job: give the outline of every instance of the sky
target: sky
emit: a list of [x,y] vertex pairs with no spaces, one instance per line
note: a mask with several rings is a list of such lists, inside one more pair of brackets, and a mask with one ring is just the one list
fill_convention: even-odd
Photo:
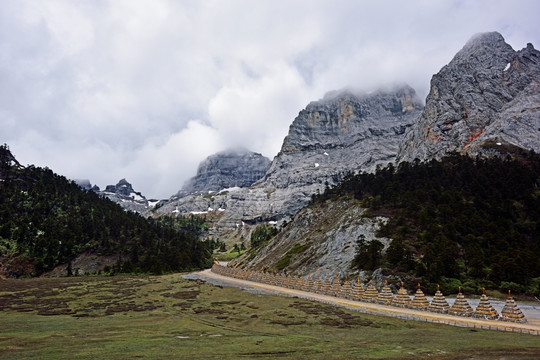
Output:
[[431,78],[478,32],[499,31],[516,51],[530,43],[540,48],[540,2],[536,0],[377,1],[347,0],[218,0],[214,1],[148,0],[0,0],[0,143],[7,143],[19,162],[48,168],[71,179],[88,179],[102,188],[125,178],[147,198],[167,198],[176,193],[187,179],[195,175],[199,163],[208,156],[231,147],[243,147],[272,158],[277,154],[293,120],[308,103],[322,98],[326,92],[346,88],[369,91],[396,83],[406,83],[415,88],[420,98],[425,100]]

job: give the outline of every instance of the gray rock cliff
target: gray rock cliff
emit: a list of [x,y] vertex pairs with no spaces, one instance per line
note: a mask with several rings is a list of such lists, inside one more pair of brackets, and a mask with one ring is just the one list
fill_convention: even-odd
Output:
[[[388,219],[381,217],[362,217],[365,211],[356,200],[347,200],[345,201],[334,201],[322,206],[306,207],[297,213],[288,226],[275,237],[253,257],[246,254],[232,262],[250,266],[273,268],[285,258],[289,257],[289,263],[283,268],[289,272],[333,277],[337,273],[342,277],[349,275],[355,271],[349,268],[355,256],[357,240],[362,237],[369,242],[375,239],[388,246],[389,239],[375,236],[376,231]],[[303,250],[290,252],[295,247]]]
[[227,150],[210,156],[199,165],[196,176],[187,181],[181,190],[177,193],[177,197],[182,197],[191,194],[213,192],[234,187],[248,187],[264,176],[270,165],[270,160],[262,155],[258,153],[238,149],[240,150]]
[[310,103],[298,116],[291,125],[280,152],[273,161],[269,170],[260,183],[280,189],[292,187],[305,187],[309,185],[325,183],[334,184],[346,173],[353,171],[366,171],[373,170],[377,164],[392,162],[397,154],[398,146],[406,130],[414,123],[420,112],[422,106],[413,89],[405,85],[394,89],[365,94],[356,94],[347,91],[328,95],[320,101]]
[[399,87],[366,94],[357,94],[350,91],[336,92],[308,105],[292,123],[279,153],[273,160],[264,177],[248,188],[233,189],[210,195],[194,195],[173,199],[155,211],[158,214],[219,212],[217,228],[235,227],[239,224],[254,224],[264,221],[278,221],[290,217],[307,204],[314,193],[324,190],[325,186],[335,184],[347,173],[374,170],[377,165],[394,161],[401,141],[406,131],[417,119],[422,109],[422,105],[412,88],[405,85]]
[[540,53],[531,44],[519,51],[514,51],[498,32],[477,34],[457,53],[453,59],[432,78],[430,92],[427,98],[425,107],[417,123],[410,130],[400,148],[399,161],[424,160],[441,157],[452,151],[474,154],[496,154],[496,147],[484,145],[496,144],[500,146],[508,144],[527,149],[540,150],[540,109],[539,105],[540,89]]
[[[99,194],[106,197],[122,206],[126,210],[142,213],[152,208],[157,201],[149,201],[139,192],[135,191],[130,183],[126,179],[122,179],[115,185],[107,185],[105,190],[101,191],[98,188],[93,190]],[[86,186],[90,186],[89,182]]]

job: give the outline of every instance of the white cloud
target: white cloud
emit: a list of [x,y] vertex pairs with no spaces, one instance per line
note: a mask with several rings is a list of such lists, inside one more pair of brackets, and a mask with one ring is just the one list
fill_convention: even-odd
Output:
[[87,178],[102,186],[125,177],[148,197],[168,196],[176,192],[186,178],[193,176],[198,162],[211,153],[232,145],[240,145],[273,157],[279,149],[293,119],[308,102],[320,98],[328,91],[345,87],[371,89],[389,82],[408,82],[424,97],[427,93],[430,79],[464,44],[476,32],[498,30],[516,50],[524,47],[528,41],[540,47],[539,3],[534,0],[518,0],[510,3],[501,0],[455,1],[422,0],[411,2],[392,0],[365,2],[351,0],[325,1],[249,1],[245,0],[186,2],[166,0],[124,0],[83,2],[64,0],[37,1],[0,1],[0,142],[7,142],[24,162],[45,166],[72,178]]
[[290,124],[299,111],[298,104],[304,104],[309,101],[311,92],[298,72],[295,68],[283,62],[275,64],[260,77],[252,77],[245,73],[238,74],[231,83],[223,86],[209,104],[209,122],[223,137],[226,144],[232,147],[241,144],[250,149],[272,157],[277,153]]
[[167,198],[180,189],[185,181],[196,172],[198,164],[208,156],[222,149],[224,145],[221,141],[220,135],[215,129],[195,121],[190,121],[184,129],[163,139],[149,137],[145,145],[135,151],[115,148],[105,142],[79,143],[75,138],[65,141],[49,137],[34,131],[27,131],[24,136],[10,144],[11,150],[23,165],[38,163],[42,166],[46,166],[72,179],[81,179],[88,178],[88,169],[92,169],[94,176],[90,178],[92,184],[96,184],[103,189],[109,184],[114,184],[122,178],[127,178],[134,186],[135,190],[142,191],[150,197]]
[[190,121],[185,128],[167,138],[165,142],[156,144],[150,142],[134,153],[132,158],[121,168],[116,171],[118,179],[122,176],[126,176],[135,186],[134,179],[146,185],[146,193],[153,197],[165,198],[170,196],[180,189],[186,180],[195,174],[199,163],[210,155],[222,149],[220,134],[213,128],[202,124],[196,121]]

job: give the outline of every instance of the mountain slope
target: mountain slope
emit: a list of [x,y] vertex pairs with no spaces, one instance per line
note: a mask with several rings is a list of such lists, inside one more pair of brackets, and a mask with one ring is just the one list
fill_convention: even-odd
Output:
[[[318,272],[343,273],[360,271],[364,278],[372,275],[375,281],[382,281],[380,267],[387,267],[386,273],[393,272],[406,279],[421,280],[430,286],[454,277],[471,281],[465,285],[469,290],[483,282],[491,287],[512,288],[540,295],[540,278],[538,261],[540,224],[538,155],[526,153],[524,149],[540,150],[540,54],[530,43],[522,51],[515,52],[497,32],[474,36],[446,67],[433,77],[426,105],[416,121],[408,129],[399,146],[399,171],[395,174],[394,167],[378,170],[376,175],[347,176],[339,186],[315,197],[323,200],[302,209],[285,229],[266,245],[239,259],[239,263],[297,270],[312,274]],[[282,149],[283,153],[307,142],[299,134],[295,141]],[[457,152],[486,159],[475,162],[468,157],[446,157]],[[352,248],[358,239],[355,256]],[[440,164],[432,159],[444,159]]]
[[58,265],[68,263],[82,253],[91,253],[101,255],[118,255],[119,262],[116,269],[131,272],[161,272],[204,267],[209,264],[210,254],[205,245],[194,236],[165,227],[145,219],[134,213],[126,212],[116,204],[90,191],[84,191],[75,183],[55,174],[51,170],[38,168],[31,166],[24,168],[13,161],[13,157],[6,146],[1,146],[0,151],[0,255],[0,268],[4,276],[38,275],[52,269]]
[[266,246],[239,259],[244,265],[259,266],[311,273],[350,275],[362,269],[364,278],[373,270],[383,268],[386,275],[392,274],[400,279],[421,280],[424,285],[435,289],[436,284],[456,284],[461,280],[468,290],[475,292],[482,287],[506,289],[506,287],[540,296],[540,222],[540,155],[514,150],[520,159],[501,158],[477,159],[457,155],[415,164],[403,163],[396,169],[392,166],[379,170],[374,174],[362,174],[348,177],[337,186],[316,197],[313,203],[299,212],[291,222]]
[[509,144],[523,148],[540,151],[540,53],[529,43],[526,48],[516,52],[504,40],[501,34],[494,32],[475,35],[453,59],[432,78],[430,92],[426,100],[426,105],[417,123],[411,128],[400,148],[399,161],[411,161],[415,159],[426,160],[433,158],[440,158],[449,152],[456,151],[473,154],[497,155],[497,144]]
[[[328,95],[322,100],[309,104],[306,109],[301,111],[290,127],[289,132],[278,155],[274,159],[264,177],[248,188],[234,189],[208,196],[189,196],[178,199],[174,199],[156,210],[155,214],[206,212],[210,209],[222,209],[218,214],[214,214],[216,232],[235,232],[239,224],[255,224],[266,221],[281,221],[291,216],[308,203],[313,194],[324,190],[325,186],[337,183],[346,173],[374,169],[378,165],[394,161],[399,145],[407,128],[412,125],[420,113],[422,107],[413,89],[405,85],[367,94],[344,91]],[[247,234],[238,233],[237,239]]]

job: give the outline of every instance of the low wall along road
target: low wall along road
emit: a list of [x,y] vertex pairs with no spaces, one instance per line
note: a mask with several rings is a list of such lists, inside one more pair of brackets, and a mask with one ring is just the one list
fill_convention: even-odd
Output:
[[345,307],[371,314],[396,317],[411,320],[439,323],[456,326],[525,333],[536,335],[540,335],[540,319],[526,318],[513,299],[510,294],[500,314],[491,305],[485,293],[474,310],[460,292],[451,306],[439,291],[435,295],[430,303],[419,287],[412,299],[402,287],[395,296],[386,284],[380,292],[371,284],[365,290],[359,282],[350,283],[346,280],[342,285],[336,277],[333,281],[307,278],[281,273],[272,273],[247,269],[227,267],[216,263],[212,269],[198,273],[199,277],[211,281],[215,281],[245,288],[249,288],[286,296],[295,296]]

